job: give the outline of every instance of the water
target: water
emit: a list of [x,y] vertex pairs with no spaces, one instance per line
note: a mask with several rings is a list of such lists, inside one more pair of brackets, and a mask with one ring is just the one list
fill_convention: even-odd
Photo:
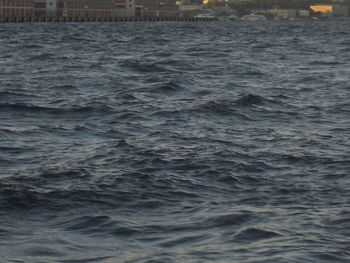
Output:
[[105,263],[126,262],[350,262],[350,149],[350,42],[349,37],[350,21],[232,22],[169,23],[4,24],[0,26],[0,262],[101,262]]

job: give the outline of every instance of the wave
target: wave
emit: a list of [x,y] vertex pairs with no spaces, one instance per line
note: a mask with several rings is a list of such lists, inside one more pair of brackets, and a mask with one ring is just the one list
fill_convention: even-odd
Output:
[[257,242],[263,240],[269,239],[278,238],[282,237],[282,235],[275,231],[259,228],[252,227],[250,228],[246,228],[240,231],[236,234],[234,236],[232,240],[233,241],[241,243],[246,243]]
[[193,109],[195,111],[199,113],[207,113],[205,112],[223,115],[230,115],[236,111],[236,106],[234,102],[234,101],[226,99],[222,99],[213,101],[204,102],[206,103],[200,105]]
[[346,113],[350,112],[350,100],[348,99],[340,101],[338,103],[328,106],[324,109],[326,109],[326,112],[338,114],[342,112],[346,112]]
[[242,212],[240,213],[220,214],[213,216],[209,217],[205,222],[206,227],[207,226],[216,227],[222,227],[231,228],[235,226],[238,226],[246,224],[252,220],[253,218],[254,220],[254,214],[249,212]]
[[[7,177],[0,179],[0,207],[4,209],[13,210],[21,210],[40,209],[61,211],[65,209],[72,209],[75,207],[88,206],[92,207],[96,206],[117,208],[128,206],[134,209],[154,209],[166,205],[169,200],[179,200],[189,198],[197,198],[198,194],[194,190],[189,187],[181,188],[185,184],[182,180],[169,177],[150,176],[146,168],[150,168],[152,172],[160,170],[168,164],[154,158],[153,162],[146,160],[146,162],[124,160],[129,163],[141,172],[130,172],[118,175],[119,176],[106,175],[98,179],[86,169],[74,169],[66,170],[61,168],[48,170],[38,173],[34,173],[29,176],[21,175],[11,177]],[[196,169],[202,169],[204,166],[188,167],[179,166],[175,168],[181,170]],[[121,164],[125,161],[121,160]]]
[[341,62],[340,61],[336,61],[320,60],[313,60],[315,61],[310,61],[309,64],[312,65],[317,65],[332,66],[341,65]]
[[162,95],[163,94],[178,93],[176,92],[183,91],[184,89],[184,88],[176,82],[172,81],[166,83],[159,85],[158,85],[151,89],[152,92]]
[[159,244],[160,247],[169,248],[169,247],[182,246],[185,244],[188,244],[197,243],[201,241],[203,241],[211,237],[207,234],[201,234],[199,235],[192,235],[179,237],[164,241]]
[[25,93],[21,91],[0,91],[0,101],[2,101],[6,102],[10,100],[23,100],[39,98],[40,97],[36,94],[32,93]]
[[322,262],[326,263],[331,262],[341,262],[345,263],[347,262],[350,255],[347,251],[337,251],[333,252],[321,252],[307,253],[308,256],[316,260],[316,262]]
[[246,106],[260,105],[266,102],[268,102],[270,101],[261,96],[252,94],[246,94],[248,95],[244,95],[240,98],[235,101],[235,103],[237,103],[241,105]]
[[97,216],[86,216],[78,217],[68,221],[62,222],[54,226],[62,228],[66,231],[70,232],[74,232],[82,234],[94,235],[98,235],[125,236],[129,236],[141,233],[141,231],[135,228],[124,222],[111,219],[109,216],[103,215]]
[[349,257],[347,247],[350,234],[349,195],[349,73],[348,31],[349,21],[267,21],[263,23],[244,23],[229,21],[194,23],[159,22],[155,23],[47,23],[43,24],[11,23],[1,25],[0,36],[0,262],[209,262],[214,261],[317,262],[346,261]]
[[205,112],[212,113],[222,115],[230,115],[235,114],[242,117],[247,120],[252,120],[249,116],[241,111],[242,108],[259,106],[260,105],[270,104],[273,101],[257,95],[251,94],[243,95],[237,99],[223,99],[211,100],[197,106],[192,110],[199,113],[207,113]]
[[126,68],[130,70],[139,72],[144,73],[157,73],[167,71],[165,67],[161,65],[157,62],[153,62],[151,61],[147,62],[140,60],[135,60],[127,59],[129,60],[125,60],[119,63],[119,66],[122,68]]
[[79,114],[92,113],[96,113],[98,112],[103,113],[107,113],[111,112],[112,108],[108,106],[104,105],[94,106],[83,106],[67,108],[57,108],[45,106],[41,106],[32,104],[24,103],[0,103],[0,111],[30,113],[34,113],[36,114],[41,113],[55,115],[75,113]]
[[85,256],[82,256],[78,258],[80,259],[69,258],[71,259],[61,259],[57,262],[62,263],[95,263],[104,262],[108,261],[114,257],[110,256],[93,256],[89,257]]

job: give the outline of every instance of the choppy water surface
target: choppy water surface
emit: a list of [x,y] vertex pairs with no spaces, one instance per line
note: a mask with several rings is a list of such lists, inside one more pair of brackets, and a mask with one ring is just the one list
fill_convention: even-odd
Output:
[[271,22],[258,22],[71,24],[0,24],[0,248],[1,262],[101,262],[105,263],[124,262],[350,262],[350,139],[350,21]]

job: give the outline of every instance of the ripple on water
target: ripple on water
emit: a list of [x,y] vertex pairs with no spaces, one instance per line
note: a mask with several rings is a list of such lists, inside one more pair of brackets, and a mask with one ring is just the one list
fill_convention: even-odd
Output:
[[2,24],[0,32],[0,253],[2,262],[240,262],[348,262],[350,185],[348,175],[350,168],[348,68],[350,64],[347,34],[350,21],[264,21],[218,21],[214,23],[90,23]]

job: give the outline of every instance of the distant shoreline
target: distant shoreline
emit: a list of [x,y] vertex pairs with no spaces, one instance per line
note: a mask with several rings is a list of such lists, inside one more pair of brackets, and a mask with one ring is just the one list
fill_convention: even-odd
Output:
[[[30,23],[37,22],[54,23],[59,23],[80,22],[84,23],[89,22],[158,22],[187,22],[210,21],[229,21],[229,19],[220,17],[126,17],[104,18],[75,17],[0,17],[0,24],[9,23]],[[338,21],[350,20],[350,17],[328,17],[326,18],[316,18],[316,20],[323,21]],[[311,17],[306,18],[296,18],[295,21],[316,21]],[[277,21],[272,19],[268,19],[264,21]],[[237,19],[236,21],[241,21],[241,19]],[[279,20],[283,21],[284,19]]]

